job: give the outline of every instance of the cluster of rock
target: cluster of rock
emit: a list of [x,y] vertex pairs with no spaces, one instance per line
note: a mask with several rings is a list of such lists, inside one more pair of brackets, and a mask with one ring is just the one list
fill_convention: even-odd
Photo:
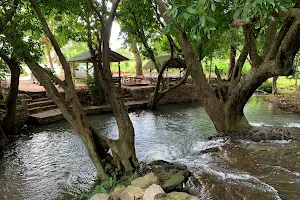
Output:
[[122,186],[115,188],[111,194],[97,194],[93,196],[90,200],[199,200],[199,198],[188,194],[183,192],[174,192],[166,193],[162,187],[164,187],[167,185],[161,185],[163,186],[158,185],[160,182],[159,178],[152,172],[144,176],[136,179],[132,181],[130,185],[126,187]]

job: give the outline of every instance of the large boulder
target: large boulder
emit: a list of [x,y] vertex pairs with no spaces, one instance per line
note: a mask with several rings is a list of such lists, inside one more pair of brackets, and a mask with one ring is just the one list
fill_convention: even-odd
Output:
[[119,200],[120,198],[119,199],[120,194],[126,190],[126,187],[122,185],[117,187],[116,187],[112,193],[111,194],[111,199],[114,200]]
[[115,189],[111,195],[111,198],[114,200],[133,200],[134,198],[138,198],[143,197],[145,190],[142,188],[130,185],[128,187],[124,189],[124,187],[118,188],[117,190]]
[[97,194],[90,198],[92,199],[89,200],[107,200],[111,197],[110,196],[109,194],[105,194],[99,193],[101,194]]
[[136,179],[131,182],[131,185],[143,188],[144,189],[145,189],[152,185],[153,184],[158,184],[158,178],[153,174],[155,173],[150,173],[142,177],[140,177]]
[[166,192],[179,191],[184,191],[183,184],[187,182],[188,178],[191,174],[185,165],[171,163],[164,161],[155,161],[151,163],[146,167],[142,170],[147,173],[150,171],[154,173],[157,177],[159,181],[159,185],[161,185],[163,190]]
[[146,190],[143,197],[143,200],[154,200],[155,196],[158,194],[160,194],[165,193],[163,189],[161,188],[162,187],[156,184],[151,185],[149,188],[146,189]]
[[186,193],[180,192],[173,192],[171,193],[170,193],[165,196],[165,195],[163,196],[159,194],[160,195],[156,195],[155,200],[199,200],[199,198],[195,196],[190,195]]

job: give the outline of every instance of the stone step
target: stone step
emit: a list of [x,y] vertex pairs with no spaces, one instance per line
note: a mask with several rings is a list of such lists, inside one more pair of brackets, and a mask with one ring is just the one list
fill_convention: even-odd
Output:
[[125,98],[131,97],[131,94],[125,94],[124,97]]
[[51,100],[49,98],[45,97],[44,98],[34,99],[30,101],[30,103],[37,102]]
[[57,106],[53,104],[54,105],[49,105],[40,107],[36,107],[28,109],[28,111],[30,115],[32,114],[36,114],[42,112],[51,110],[57,108]]
[[[57,107],[56,109],[52,109],[47,111],[41,112],[35,114],[31,114],[30,117],[30,122],[37,124],[43,125],[54,122],[64,119],[64,118],[61,112]],[[111,112],[111,107],[107,104],[103,104],[105,105],[97,106],[88,106],[84,107],[85,113],[88,115],[92,115],[104,113]],[[125,102],[125,106],[130,110],[131,109],[139,109],[146,108],[149,102],[150,101],[144,100],[138,100],[140,101],[135,101]]]
[[54,105],[53,101],[51,100],[41,100],[43,101],[39,101],[33,102],[28,104],[28,109],[39,107],[47,106],[50,105]]
[[128,98],[123,98],[124,102],[133,101],[133,98],[131,97],[126,97]]
[[61,112],[57,107],[56,109],[54,109],[42,112],[35,114],[31,114],[29,117],[30,122],[36,124],[43,125],[51,123],[64,119],[64,118]]

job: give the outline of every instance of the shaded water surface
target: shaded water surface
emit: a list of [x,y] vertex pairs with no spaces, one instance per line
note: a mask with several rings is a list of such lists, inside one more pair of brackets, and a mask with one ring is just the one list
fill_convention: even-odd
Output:
[[[191,181],[196,195],[203,199],[300,199],[300,144],[292,141],[257,143],[246,141],[239,141],[231,143],[225,139],[219,139],[212,141],[206,141],[208,137],[216,134],[211,121],[202,107],[198,103],[192,104],[180,104],[163,106],[155,111],[135,111],[130,114],[136,133],[136,149],[139,159],[147,162],[159,159],[186,164],[198,178]],[[96,172],[79,137],[75,134],[67,123],[67,122],[63,121],[49,125],[26,130],[23,136],[15,140],[0,157],[0,199],[18,200],[23,199],[34,200],[47,199],[72,199],[76,194],[87,192],[95,180]],[[287,113],[264,101],[259,97],[252,97],[244,110],[252,125],[276,125],[292,127],[300,127],[300,116],[291,113]],[[115,121],[111,114],[97,116],[90,116],[89,120],[102,133],[112,138],[117,138],[117,129]],[[201,153],[201,150],[217,146],[216,151],[208,153]]]

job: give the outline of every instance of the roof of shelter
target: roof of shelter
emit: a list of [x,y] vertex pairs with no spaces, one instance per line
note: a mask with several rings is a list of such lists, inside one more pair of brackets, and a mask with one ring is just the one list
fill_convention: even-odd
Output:
[[[68,62],[72,62],[83,63],[92,62],[92,57],[89,51],[88,51],[80,54],[67,60]],[[118,53],[114,51],[110,50],[109,54],[110,60],[110,62],[119,62],[128,61],[129,59]]]
[[[159,68],[163,66],[169,59],[170,61],[171,56],[169,55],[163,55],[161,56],[156,56],[155,58],[157,63],[159,67]],[[151,60],[149,60],[143,67],[142,69],[145,70],[151,70],[156,69],[155,66],[154,62]],[[170,67],[171,68],[186,68],[186,66],[172,65],[174,66]]]

